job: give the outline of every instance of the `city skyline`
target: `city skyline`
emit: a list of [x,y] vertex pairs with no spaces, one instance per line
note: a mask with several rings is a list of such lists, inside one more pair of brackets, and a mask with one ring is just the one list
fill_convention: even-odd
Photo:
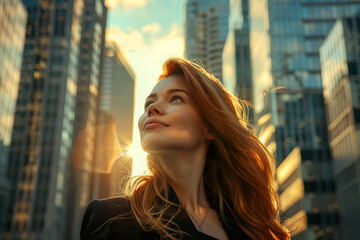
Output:
[[[360,133],[359,129],[360,97],[360,2],[298,0],[286,2],[279,0],[226,0],[222,2],[213,0],[80,0],[58,1],[44,0],[36,1],[16,0],[28,11],[11,18],[3,12],[10,0],[0,2],[0,19],[9,19],[0,23],[0,68],[5,69],[0,76],[0,167],[0,195],[0,239],[22,238],[59,239],[77,239],[83,211],[92,199],[105,198],[122,194],[126,178],[148,173],[146,153],[142,150],[138,128],[138,119],[144,112],[144,102],[157,82],[164,61],[170,57],[184,57],[202,61],[204,67],[220,79],[226,88],[248,104],[250,119],[249,127],[275,160],[272,167],[279,196],[279,215],[282,222],[292,232],[292,239],[352,239],[356,232],[357,214],[360,210],[355,203],[360,197]],[[12,23],[22,24],[24,29],[12,27]],[[19,36],[23,30],[25,39],[15,36],[15,28]],[[230,5],[230,16],[225,16]],[[225,28],[228,35],[224,41]]]

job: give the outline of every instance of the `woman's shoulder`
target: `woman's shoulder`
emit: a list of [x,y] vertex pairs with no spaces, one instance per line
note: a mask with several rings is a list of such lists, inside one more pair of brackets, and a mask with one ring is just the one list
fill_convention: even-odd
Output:
[[80,233],[80,237],[82,240],[99,239],[113,239],[117,238],[132,239],[142,239],[142,231],[139,227],[131,211],[130,202],[128,198],[122,197],[115,197],[101,200],[94,200],[90,202],[85,211],[83,216]]
[[130,214],[131,210],[130,203],[129,199],[125,197],[111,197],[113,198],[108,198],[104,199],[94,200],[90,202],[85,211],[84,216],[89,212],[93,214],[97,217],[106,219],[107,218],[112,218],[117,216],[120,214]]

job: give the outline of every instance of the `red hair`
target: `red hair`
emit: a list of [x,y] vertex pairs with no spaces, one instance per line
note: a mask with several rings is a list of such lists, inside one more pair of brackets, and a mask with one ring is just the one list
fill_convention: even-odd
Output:
[[[194,102],[203,120],[207,125],[215,138],[209,146],[204,171],[204,182],[206,191],[216,198],[219,205],[220,216],[226,224],[228,217],[252,239],[290,239],[288,231],[280,224],[278,217],[278,199],[273,184],[273,175],[271,166],[274,160],[263,145],[252,133],[246,120],[246,111],[245,104],[231,93],[214,77],[197,64],[184,59],[176,58],[170,58],[163,65],[163,71],[159,78],[159,81],[169,76],[177,74],[182,75],[189,89]],[[172,221],[165,217],[167,212],[174,204],[167,199],[168,182],[166,174],[157,161],[150,156],[148,164],[151,175],[138,177],[129,188],[130,204],[135,217],[142,228],[146,230],[156,230],[161,237],[175,239],[173,232],[182,233]],[[230,212],[225,216],[225,208]],[[179,212],[182,207],[176,205]],[[157,199],[162,199],[160,206]]]

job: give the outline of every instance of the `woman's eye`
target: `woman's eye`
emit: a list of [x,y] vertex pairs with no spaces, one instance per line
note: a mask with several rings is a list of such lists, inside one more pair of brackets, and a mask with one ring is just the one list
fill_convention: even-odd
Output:
[[170,102],[179,102],[177,101],[183,102],[183,99],[179,96],[174,96],[172,97]]
[[149,107],[151,103],[154,103],[151,101],[149,101],[145,103],[144,108],[145,110]]

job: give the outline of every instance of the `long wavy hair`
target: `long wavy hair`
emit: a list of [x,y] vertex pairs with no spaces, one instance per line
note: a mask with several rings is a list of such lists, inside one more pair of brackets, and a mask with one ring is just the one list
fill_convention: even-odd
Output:
[[[290,239],[288,231],[280,223],[278,217],[278,199],[273,183],[272,165],[274,160],[264,146],[253,134],[246,119],[246,108],[244,103],[224,88],[220,81],[210,74],[199,64],[180,58],[169,58],[163,65],[162,73],[158,81],[175,74],[182,75],[189,89],[196,107],[205,124],[210,127],[210,132],[216,137],[209,145],[203,174],[206,193],[216,197],[220,216],[226,224],[230,218],[236,227],[245,232],[253,240],[283,239]],[[169,183],[168,178],[157,159],[148,154],[148,167],[151,174],[137,177],[128,187],[126,192],[129,197],[132,212],[139,225],[146,231],[156,230],[163,239],[178,239],[182,232],[172,219],[181,211],[182,207],[168,200]],[[172,209],[177,209],[170,217],[168,212]]]

